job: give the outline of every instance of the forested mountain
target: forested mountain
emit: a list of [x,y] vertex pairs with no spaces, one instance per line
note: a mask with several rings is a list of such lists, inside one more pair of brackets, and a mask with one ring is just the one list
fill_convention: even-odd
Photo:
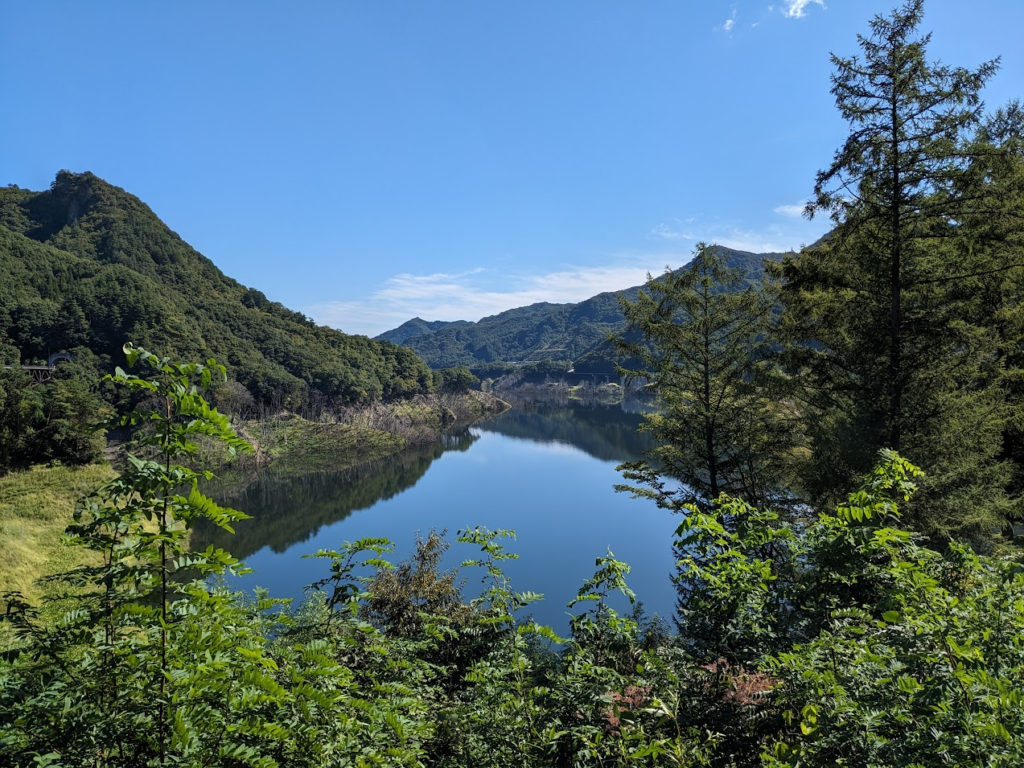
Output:
[[0,357],[5,364],[44,360],[51,352],[77,350],[82,357],[93,353],[109,363],[123,364],[122,346],[127,340],[163,355],[188,360],[215,358],[259,400],[294,406],[316,395],[342,402],[364,402],[426,391],[431,385],[431,371],[410,349],[323,327],[229,278],[170,229],[141,200],[89,173],[59,172],[49,191],[35,192],[14,187],[0,188]]
[[[576,360],[578,370],[611,370],[610,348],[605,344],[609,334],[622,332],[626,323],[618,302],[619,294],[633,301],[643,286],[636,286],[619,292],[605,292],[579,303],[556,304],[540,303],[510,310],[473,322],[430,322],[415,318],[375,338],[405,345],[414,350],[433,368],[467,365],[471,368],[495,361],[513,362],[547,360]],[[759,282],[763,276],[765,259],[776,261],[782,258],[782,253],[757,254],[720,247],[727,268],[739,267],[750,282]]]
[[465,327],[473,325],[470,321],[426,321],[417,317],[404,323],[399,327],[378,336],[377,339],[386,339],[397,344],[403,344],[409,339],[417,336],[435,333],[445,329],[456,327]]

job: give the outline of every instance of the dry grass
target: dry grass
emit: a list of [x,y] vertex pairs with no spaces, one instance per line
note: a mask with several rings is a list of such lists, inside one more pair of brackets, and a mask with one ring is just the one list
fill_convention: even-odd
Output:
[[405,446],[405,441],[397,435],[360,426],[327,422],[311,422],[294,415],[290,414],[259,420],[252,420],[236,426],[240,434],[253,443],[257,450],[255,454],[244,455],[227,465],[227,468],[244,468],[272,461],[278,467],[296,466],[312,470],[322,467],[336,468],[351,465],[396,453]]
[[92,465],[84,467],[37,467],[0,478],[0,581],[0,591],[18,591],[37,605],[44,592],[36,582],[41,577],[67,570],[81,563],[83,555],[81,550],[68,547],[62,543],[61,536],[66,526],[71,522],[76,501],[115,475],[114,469],[104,465]]

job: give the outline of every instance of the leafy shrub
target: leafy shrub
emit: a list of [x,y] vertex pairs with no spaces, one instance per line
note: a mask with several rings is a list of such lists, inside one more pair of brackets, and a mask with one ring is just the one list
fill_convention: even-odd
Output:
[[191,468],[200,435],[239,451],[247,447],[199,393],[221,370],[215,365],[178,365],[127,346],[126,357],[146,370],[143,376],[117,371],[111,381],[149,394],[158,408],[134,410],[120,420],[136,429],[136,449],[126,473],[82,500],[69,539],[95,552],[93,561],[60,576],[67,614],[50,626],[18,595],[6,594],[4,617],[19,639],[0,659],[0,762],[6,765],[115,766],[173,765],[240,766],[806,766],[1019,765],[1023,759],[1024,569],[1011,560],[980,557],[958,544],[936,552],[896,525],[920,471],[891,452],[847,503],[832,512],[786,520],[727,497],[689,515],[679,528],[680,578],[687,596],[677,636],[612,609],[607,598],[615,591],[635,600],[626,580],[630,568],[608,552],[569,605],[585,609],[573,617],[567,639],[519,615],[542,596],[515,591],[503,568],[511,531],[464,530],[457,541],[479,552],[462,564],[482,575],[482,593],[467,604],[454,574],[439,570],[446,542],[435,533],[420,541],[411,559],[396,566],[386,560],[393,547],[386,539],[365,539],[315,554],[331,562],[328,574],[299,609],[261,592],[251,599],[209,583],[205,576],[245,570],[224,550],[187,551],[187,528],[202,517],[226,528],[241,516],[205,497],[197,487],[206,475]]

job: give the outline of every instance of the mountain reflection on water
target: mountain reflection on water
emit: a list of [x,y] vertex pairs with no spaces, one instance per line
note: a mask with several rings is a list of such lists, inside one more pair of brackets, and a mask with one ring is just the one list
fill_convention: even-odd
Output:
[[541,402],[527,403],[479,425],[479,429],[521,439],[558,442],[574,446],[599,460],[621,462],[638,460],[643,452],[652,446],[650,436],[637,432],[644,418],[642,411],[628,412],[620,405],[590,405],[570,403],[556,404]]
[[468,429],[442,435],[436,444],[414,446],[398,454],[335,472],[319,471],[300,475],[275,473],[273,464],[240,488],[238,480],[207,490],[221,505],[245,511],[252,519],[235,524],[235,534],[210,526],[203,526],[194,533],[193,549],[201,549],[210,544],[226,549],[242,561],[266,546],[279,553],[308,540],[324,526],[343,521],[354,512],[371,507],[380,501],[389,499],[416,484],[425,474],[434,460],[447,451],[466,451],[477,438]]
[[[276,474],[272,467],[244,484],[207,489],[216,500],[253,516],[237,524],[235,535],[207,529],[196,531],[193,546],[221,545],[256,571],[238,586],[264,586],[275,596],[302,598],[304,586],[326,576],[327,563],[302,556],[368,536],[389,538],[395,542],[394,563],[412,553],[416,534],[445,529],[451,542],[458,530],[477,525],[516,531],[516,540],[504,544],[521,558],[504,564],[517,590],[545,593],[546,599],[532,608],[537,619],[565,631],[567,602],[594,571],[595,559],[609,551],[634,566],[629,582],[650,610],[670,614],[674,601],[671,542],[677,520],[648,502],[612,490],[622,479],[615,465],[637,459],[649,445],[649,437],[637,433],[643,415],[615,406],[541,402],[522,405],[490,420],[447,435],[437,444],[412,448],[394,456],[346,470],[295,475]],[[442,566],[449,569],[479,553],[470,545],[454,543]],[[478,575],[469,568],[466,595],[479,591]]]

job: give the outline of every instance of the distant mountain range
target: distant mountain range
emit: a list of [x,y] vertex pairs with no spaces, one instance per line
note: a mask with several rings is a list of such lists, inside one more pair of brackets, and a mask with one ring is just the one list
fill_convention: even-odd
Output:
[[90,360],[96,371],[109,372],[113,364],[125,364],[121,346],[129,340],[158,354],[192,362],[214,357],[259,401],[293,407],[313,397],[352,404],[428,392],[434,380],[430,369],[408,348],[324,327],[228,277],[169,228],[140,199],[90,173],[59,172],[49,190],[38,192],[12,186],[0,187],[0,364],[45,360],[54,351],[74,351],[79,362]]
[[[52,352],[78,350],[78,359],[92,357],[98,371],[123,362],[121,347],[126,340],[181,360],[204,360],[213,355],[260,401],[297,405],[316,395],[343,402],[365,402],[429,391],[433,380],[430,370],[458,365],[476,368],[492,362],[573,361],[578,371],[611,369],[608,334],[620,332],[625,326],[617,296],[635,299],[641,286],[600,294],[577,304],[540,303],[503,312],[476,322],[411,320],[373,340],[321,326],[228,277],[169,228],[140,199],[90,173],[59,172],[49,189],[41,192],[0,186],[0,364],[45,360]],[[756,254],[722,248],[729,264],[743,268],[751,282],[763,277],[763,259],[779,259],[782,254]]]
[[[549,360],[573,361],[577,371],[608,372],[611,368],[608,335],[622,332],[626,324],[618,302],[619,295],[634,301],[643,286],[636,286],[617,292],[605,292],[579,303],[556,304],[539,303],[506,311],[477,321],[426,321],[417,317],[375,337],[411,348],[434,369],[461,365],[476,368],[489,363],[502,362],[516,363]],[[728,266],[740,268],[752,284],[763,280],[765,260],[780,260],[784,253],[752,253],[718,246]]]

